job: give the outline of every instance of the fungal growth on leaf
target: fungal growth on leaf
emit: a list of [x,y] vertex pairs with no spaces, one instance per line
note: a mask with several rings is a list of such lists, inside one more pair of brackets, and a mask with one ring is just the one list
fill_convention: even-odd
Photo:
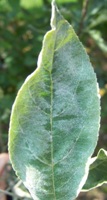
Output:
[[9,149],[11,162],[16,173],[23,182],[35,200],[71,200],[75,199],[85,183],[89,169],[90,158],[92,155],[96,145],[98,137],[100,108],[98,93],[96,76],[91,65],[87,54],[72,27],[63,17],[60,13],[54,1],[53,0],[52,7],[51,30],[45,35],[41,52],[38,59],[38,68],[27,78],[19,91],[13,106],[10,123],[9,136]]

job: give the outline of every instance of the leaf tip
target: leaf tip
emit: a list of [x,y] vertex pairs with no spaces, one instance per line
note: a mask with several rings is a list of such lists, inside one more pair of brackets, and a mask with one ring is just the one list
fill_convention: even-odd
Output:
[[51,25],[52,29],[56,29],[57,22],[58,20],[56,19],[60,16],[61,17],[60,13],[57,7],[56,2],[55,0],[52,0],[52,12],[51,21]]
[[52,0],[52,4],[54,4],[55,6],[56,2],[55,0],[54,0]]
[[51,22],[51,26],[54,30],[55,28],[55,20],[56,22],[55,17],[55,9],[56,5],[55,0],[52,0],[52,11]]

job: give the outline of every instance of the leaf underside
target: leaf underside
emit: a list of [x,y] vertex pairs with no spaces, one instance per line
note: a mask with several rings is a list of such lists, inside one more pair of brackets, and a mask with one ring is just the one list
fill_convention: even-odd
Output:
[[98,153],[97,157],[91,159],[93,160],[93,161],[91,165],[90,166],[89,174],[86,182],[83,188],[83,191],[91,190],[92,189],[100,186],[105,183],[107,183],[107,151],[103,150],[105,149],[100,149],[99,153]]
[[97,88],[97,83],[95,74],[84,49],[73,29],[64,19],[60,14],[53,0],[52,9],[52,15],[51,24],[52,30],[47,33],[44,38],[42,50],[39,57],[37,70],[28,77],[22,87],[19,91],[13,106],[10,124],[9,139],[9,147],[10,157],[14,168],[17,174],[22,180],[35,200],[72,200],[76,197],[84,184],[87,176],[89,165],[88,161],[93,152],[97,142],[99,125],[99,100]]

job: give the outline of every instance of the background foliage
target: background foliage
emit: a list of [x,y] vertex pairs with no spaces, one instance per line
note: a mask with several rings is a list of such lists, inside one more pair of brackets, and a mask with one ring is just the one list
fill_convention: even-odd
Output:
[[[7,151],[8,130],[9,124],[9,119],[12,105],[18,90],[22,84],[25,78],[36,69],[37,65],[37,58],[42,46],[42,40],[44,35],[50,28],[51,0],[0,0],[0,153]],[[107,150],[107,0],[56,0],[57,3],[61,11],[64,16],[73,26],[80,39],[84,45],[89,55],[94,68],[97,75],[100,88],[101,99],[102,113],[101,127],[100,132],[100,136],[96,151],[103,146]]]

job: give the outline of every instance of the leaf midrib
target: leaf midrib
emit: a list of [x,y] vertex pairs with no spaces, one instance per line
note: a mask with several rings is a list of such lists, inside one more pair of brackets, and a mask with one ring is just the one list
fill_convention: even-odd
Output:
[[52,174],[52,182],[53,190],[54,200],[57,200],[55,190],[55,186],[54,171],[54,164],[53,159],[54,161],[53,157],[54,159],[53,154],[54,150],[53,143],[53,133],[52,135],[53,129],[52,130],[53,124],[53,83],[52,72],[54,56],[55,47],[56,39],[56,28],[54,28],[53,30],[52,28],[52,33],[53,31],[55,35],[53,36],[55,37],[54,40],[53,50],[52,54],[53,53],[52,57],[52,61],[51,70],[49,70],[50,76],[50,83],[51,81],[50,90],[51,95],[50,104],[50,128],[51,126],[50,130],[51,129],[50,133],[51,135],[50,134],[51,140],[51,160]]
[[53,85],[52,74],[50,73],[51,86],[50,87],[51,93],[51,97],[50,112],[50,118],[51,132],[51,159],[52,173],[52,178],[53,192],[55,200],[56,200],[55,187],[54,173],[54,169],[53,156],[53,138],[52,131],[53,119],[52,120],[53,113]]

